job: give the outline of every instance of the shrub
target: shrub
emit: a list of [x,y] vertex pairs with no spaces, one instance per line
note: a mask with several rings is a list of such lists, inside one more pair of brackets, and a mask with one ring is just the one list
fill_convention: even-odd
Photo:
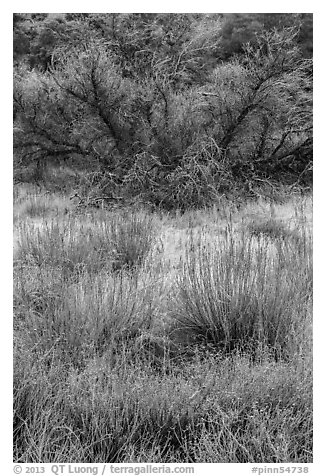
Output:
[[[187,40],[180,55],[161,62],[161,67],[155,62],[145,78],[138,72],[137,80],[133,74],[126,75],[114,51],[102,40],[90,40],[84,47],[74,46],[65,50],[61,48],[55,51],[52,68],[46,72],[28,71],[21,66],[15,72],[14,91],[16,118],[14,133],[15,160],[18,172],[30,164],[35,167],[35,179],[44,180],[46,168],[53,163],[75,162],[79,167],[114,176],[115,185],[123,195],[144,193],[151,202],[170,206],[200,206],[218,193],[232,192],[235,186],[243,189],[248,180],[271,178],[281,182],[311,183],[312,141],[311,62],[303,59],[296,43],[298,32],[295,28],[262,33],[253,44],[246,45],[242,56],[218,65],[205,75],[205,82],[198,78],[188,84],[183,75],[187,70],[188,81],[194,72],[193,66],[200,60],[198,53],[206,42],[209,49],[214,48],[216,20],[208,21],[209,32],[204,31],[205,20],[194,37],[201,46],[197,52],[192,40]],[[182,65],[185,69],[182,74],[178,69]],[[173,63],[176,69],[168,71]],[[187,85],[180,88],[183,80]]]

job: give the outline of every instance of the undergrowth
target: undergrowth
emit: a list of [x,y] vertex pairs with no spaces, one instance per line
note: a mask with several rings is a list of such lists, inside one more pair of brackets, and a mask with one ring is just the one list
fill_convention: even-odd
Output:
[[[297,225],[288,233],[254,233],[240,221],[241,211],[224,212],[220,219],[217,210],[186,217],[186,221],[193,224],[188,235],[182,223],[184,217],[161,217],[142,211],[103,211],[81,216],[47,211],[41,222],[26,212],[17,221],[14,261],[14,461],[31,463],[100,462],[220,462],[303,463],[312,462],[312,384],[311,313],[312,291],[311,233],[302,210],[297,216]],[[167,226],[173,236],[185,239],[186,253],[174,262],[167,258],[167,244],[161,234]],[[21,197],[18,205],[23,206],[25,198]]]

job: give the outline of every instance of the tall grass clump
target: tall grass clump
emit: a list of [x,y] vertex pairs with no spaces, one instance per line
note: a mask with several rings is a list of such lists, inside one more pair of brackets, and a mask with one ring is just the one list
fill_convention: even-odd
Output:
[[112,248],[108,228],[105,223],[81,223],[76,219],[72,217],[63,221],[56,219],[44,221],[40,224],[20,223],[17,245],[16,260],[39,267],[50,266],[61,270],[63,274],[70,275],[78,271],[97,272],[106,267],[108,268],[112,259]]
[[202,339],[213,342],[219,347],[229,351],[241,347],[257,349],[257,345],[267,346],[282,354],[286,352],[290,340],[298,331],[307,317],[307,302],[311,299],[312,283],[311,237],[305,236],[299,241],[289,243],[282,238],[270,240],[264,237],[256,237],[243,233],[239,236],[233,234],[231,229],[226,229],[223,237],[219,235],[214,243],[209,243],[202,238],[195,249],[192,243],[188,247],[187,254],[181,275],[177,280],[177,290],[171,313],[173,326],[192,339]]
[[54,349],[61,359],[75,363],[82,366],[85,356],[99,355],[109,349],[115,353],[123,346],[132,347],[138,337],[151,330],[156,319],[158,302],[157,295],[157,288],[150,277],[146,276],[136,278],[123,271],[110,275],[104,274],[95,276],[86,274],[76,283],[72,283],[68,286],[62,281],[54,300],[53,304],[43,308],[41,313],[32,308],[24,325],[25,333],[25,340],[29,342],[30,346],[36,345],[45,353]]
[[110,235],[110,240],[112,244],[114,256],[113,269],[119,269],[124,268],[131,269],[143,263],[150,251],[154,240],[155,232],[152,217],[144,211],[138,212],[131,210],[126,210],[113,214],[112,218],[107,224]]
[[55,355],[60,361],[77,362],[82,366],[84,356],[103,352],[107,348],[135,339],[143,333],[148,332],[156,315],[156,305],[160,300],[157,296],[157,278],[152,275],[149,268],[145,273],[141,268],[150,252],[154,231],[151,221],[145,214],[123,213],[124,220],[116,213],[90,217],[85,216],[84,223],[77,217],[69,217],[64,220],[56,218],[39,223],[23,222],[19,223],[14,263],[14,297],[15,329],[25,332],[25,338],[31,349],[42,348],[45,354]]
[[27,262],[32,265],[40,266],[49,265],[53,267],[60,267],[62,271],[71,274],[77,271],[97,272],[103,269],[109,269],[118,270],[122,268],[130,269],[142,265],[150,251],[154,237],[154,230],[151,219],[145,214],[139,214],[131,212],[126,212],[121,215],[116,213],[100,219],[95,215],[81,224],[77,217],[70,217],[65,220],[54,219],[37,224],[23,223],[19,224],[17,252],[16,256],[17,260]]

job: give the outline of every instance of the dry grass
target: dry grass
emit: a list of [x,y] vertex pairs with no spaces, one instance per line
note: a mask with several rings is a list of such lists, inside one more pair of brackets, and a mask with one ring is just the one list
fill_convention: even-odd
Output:
[[95,211],[76,217],[72,210],[67,214],[62,207],[43,209],[42,213],[33,215],[25,204],[31,201],[29,194],[17,192],[15,198],[16,222],[14,282],[14,460],[22,462],[288,462],[312,462],[312,358],[311,303],[312,299],[310,203],[293,199],[274,208],[273,217],[268,203],[246,203],[239,211],[226,203],[223,210],[213,209],[173,216],[160,216],[142,211]]
[[67,214],[72,210],[72,205],[68,197],[56,193],[50,193],[45,190],[40,190],[36,187],[24,185],[26,186],[14,186],[14,223],[29,218],[37,218],[44,219],[51,215],[58,216]]
[[298,328],[308,319],[304,311],[307,300],[311,298],[312,288],[311,237],[299,235],[296,241],[284,241],[284,234],[275,239],[255,238],[245,233],[234,237],[232,230],[227,229],[224,235],[217,235],[215,241],[204,239],[188,243],[186,258],[177,281],[177,293],[173,303],[171,312],[176,326],[183,335],[187,334],[192,340],[200,338],[230,351],[241,346],[248,346],[266,345],[273,348],[275,352],[285,352],[290,339],[298,334]]

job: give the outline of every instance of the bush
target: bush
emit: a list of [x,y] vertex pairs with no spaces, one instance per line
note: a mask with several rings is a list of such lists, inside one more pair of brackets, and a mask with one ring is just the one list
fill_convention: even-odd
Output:
[[[165,61],[161,70],[155,62],[147,77],[140,75],[126,75],[115,50],[111,51],[106,42],[93,39],[84,47],[73,46],[69,50],[59,49],[55,51],[52,69],[47,72],[28,71],[22,67],[16,69],[14,94],[16,117],[14,135],[15,159],[17,174],[31,163],[39,180],[46,176],[45,169],[52,163],[69,162],[114,178],[111,186],[123,196],[144,195],[147,201],[168,207],[201,206],[218,194],[229,193],[236,187],[243,188],[248,181],[264,180],[268,177],[284,183],[311,183],[312,137],[311,62],[302,58],[296,42],[298,31],[290,28],[279,31],[261,33],[253,45],[247,44],[242,55],[207,71],[205,83],[198,78],[189,84],[178,69],[180,65],[177,60],[174,74]],[[195,40],[213,47],[214,28],[210,28],[208,36],[199,27]],[[199,56],[188,58],[183,49],[179,60],[184,62],[184,75],[197,61]]]

